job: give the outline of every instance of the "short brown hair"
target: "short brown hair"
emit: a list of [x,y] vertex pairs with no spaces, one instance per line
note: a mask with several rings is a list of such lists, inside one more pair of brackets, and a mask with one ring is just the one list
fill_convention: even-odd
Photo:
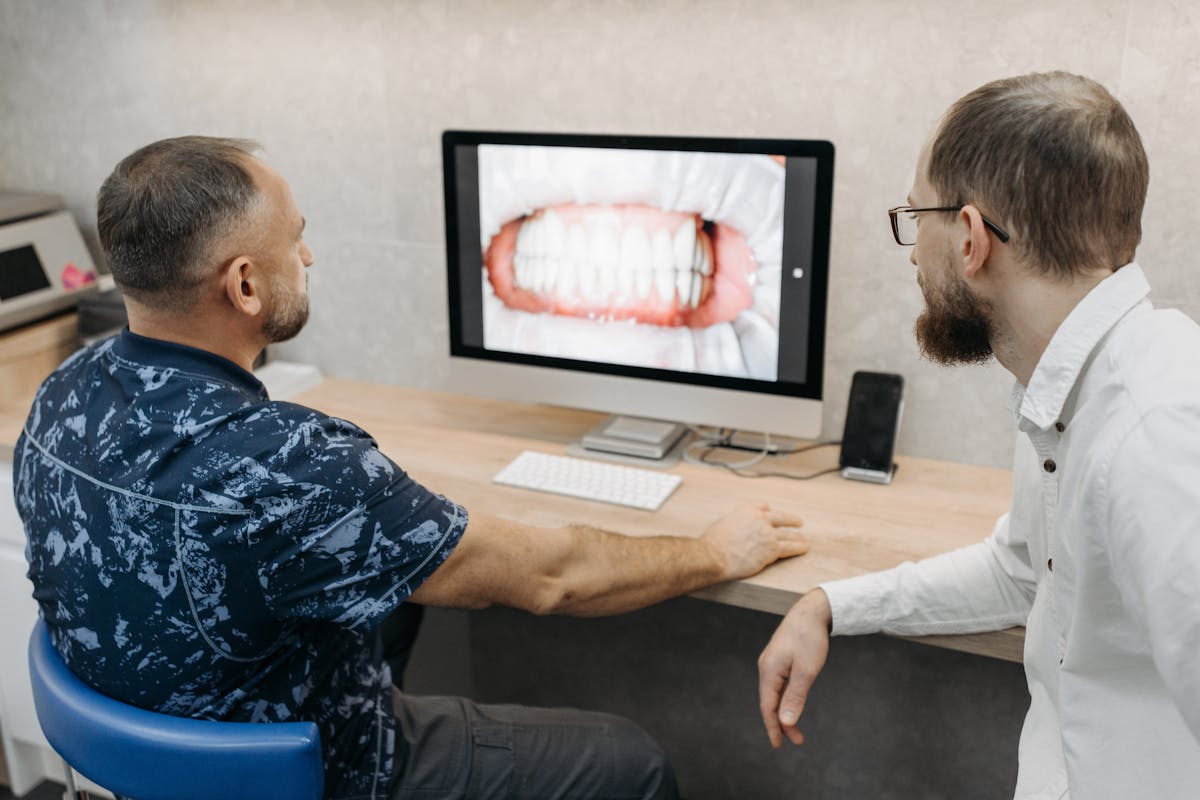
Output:
[[1085,267],[1103,264],[1116,268],[1132,260],[1141,236],[1141,218],[1149,176],[1147,159],[1137,129],[1122,106],[1099,82],[1063,71],[1025,75],[987,83],[960,99],[946,112],[931,147],[928,179],[946,205],[979,204],[1012,234],[1011,244],[1026,264],[1065,279]]
[[171,310],[187,310],[195,300],[195,287],[203,280],[213,246],[257,201],[260,193],[245,165],[245,157],[259,148],[256,143],[241,139],[189,136],[158,141],[137,150],[120,162],[98,191],[98,233],[115,282],[132,298]]

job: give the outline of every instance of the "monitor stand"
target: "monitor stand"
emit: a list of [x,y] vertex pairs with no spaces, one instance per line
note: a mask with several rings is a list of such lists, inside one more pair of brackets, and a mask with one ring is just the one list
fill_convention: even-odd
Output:
[[568,454],[610,460],[658,469],[667,469],[677,464],[680,459],[688,428],[680,423],[626,416],[614,415],[567,447]]

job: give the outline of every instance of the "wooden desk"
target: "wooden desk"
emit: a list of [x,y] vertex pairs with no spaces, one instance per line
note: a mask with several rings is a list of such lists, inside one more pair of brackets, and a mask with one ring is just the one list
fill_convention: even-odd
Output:
[[0,334],[0,460],[8,460],[30,409],[34,395],[41,382],[77,347],[76,314],[70,313]]
[[[701,590],[696,597],[782,615],[803,594],[823,581],[868,573],[944,552],[983,539],[1010,503],[1010,475],[1008,471],[900,456],[900,468],[890,487],[848,481],[835,474],[800,482],[778,478],[742,479],[720,470],[685,464],[676,467],[684,482],[657,513],[495,485],[490,478],[523,449],[556,453],[600,422],[602,414],[332,379],[298,397],[295,401],[353,422],[371,433],[388,455],[424,485],[464,505],[525,522],[550,526],[579,522],[632,534],[696,535],[719,514],[739,503],[763,500],[803,515],[811,549],[807,555],[778,563],[754,577]],[[1022,661],[1023,628],[979,635],[922,637],[916,641],[1017,662]],[[775,468],[805,474],[835,465],[836,447],[772,461]]]

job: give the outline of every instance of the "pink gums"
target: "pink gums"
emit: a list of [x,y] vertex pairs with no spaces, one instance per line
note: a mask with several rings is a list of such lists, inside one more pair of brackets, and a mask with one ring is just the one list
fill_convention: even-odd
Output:
[[484,265],[495,294],[509,307],[533,313],[551,313],[570,316],[615,320],[629,320],[663,326],[698,328],[732,320],[753,303],[753,296],[747,277],[758,268],[744,235],[730,226],[714,222],[707,232],[699,215],[680,212],[669,212],[643,205],[581,206],[573,204],[549,206],[568,223],[584,221],[589,215],[601,211],[617,212],[623,224],[638,223],[651,235],[662,229],[674,232],[688,220],[697,226],[697,242],[707,242],[713,261],[712,275],[704,278],[700,304],[696,308],[682,307],[675,296],[665,302],[654,289],[646,300],[625,300],[621,302],[589,303],[579,299],[565,299],[516,287],[513,266],[518,232],[526,217],[511,220],[493,237],[484,254]]

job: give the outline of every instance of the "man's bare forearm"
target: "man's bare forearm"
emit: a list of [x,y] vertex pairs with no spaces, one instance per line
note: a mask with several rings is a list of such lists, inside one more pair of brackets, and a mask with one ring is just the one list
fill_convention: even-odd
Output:
[[544,612],[592,617],[636,610],[730,578],[727,565],[721,553],[705,539],[667,536],[629,537],[582,525],[573,525],[562,530],[569,540],[569,547],[554,577],[553,602]]
[[627,536],[582,525],[554,528],[522,524],[480,513],[474,515],[457,547],[440,567],[411,594],[414,602],[454,608],[483,608],[497,603],[538,614],[605,615],[635,610],[722,581],[752,575],[779,558],[797,555],[807,551],[797,516],[761,505],[738,507],[711,523],[698,538],[670,536]]

